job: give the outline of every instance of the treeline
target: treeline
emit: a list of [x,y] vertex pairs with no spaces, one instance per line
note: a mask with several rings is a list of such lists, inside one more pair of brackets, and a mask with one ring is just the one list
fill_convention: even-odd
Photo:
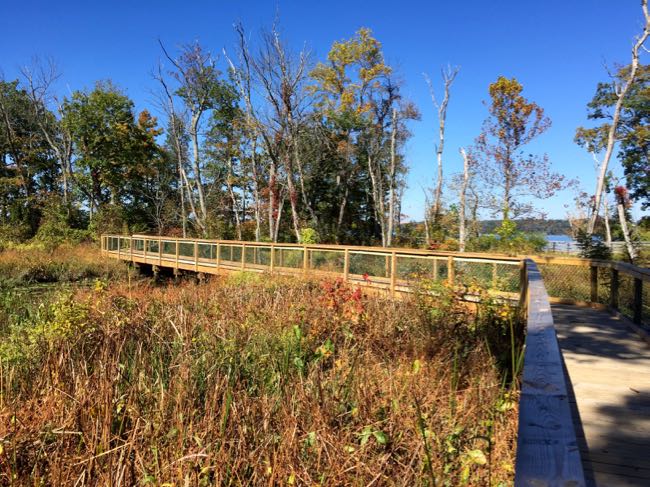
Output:
[[[532,233],[539,233],[547,235],[571,235],[572,229],[570,222],[564,219],[542,219],[530,218],[517,220],[517,228],[523,232]],[[491,234],[496,232],[496,230],[502,226],[503,220],[482,220],[480,223],[480,231],[484,234]]]
[[172,53],[161,44],[162,61],[153,76],[157,92],[157,105],[138,113],[126,93],[109,81],[98,81],[91,90],[78,90],[60,100],[52,88],[59,75],[52,66],[38,66],[23,70],[21,79],[0,81],[0,225],[4,238],[26,239],[46,230],[87,229],[96,232],[143,232],[239,239],[353,242],[390,244],[399,224],[406,169],[404,147],[410,135],[406,123],[419,117],[416,107],[402,96],[402,81],[385,62],[381,46],[368,29],[360,29],[351,39],[333,44],[326,60],[314,63],[307,51],[293,52],[274,30],[261,35],[252,46],[241,25],[237,27],[237,48],[218,59],[197,42]]
[[[107,79],[60,98],[55,89],[60,76],[53,65],[40,64],[22,70],[18,80],[0,79],[0,240],[83,239],[103,232],[146,233],[230,239],[396,245],[423,245],[463,250],[504,246],[510,252],[518,241],[528,245],[522,231],[539,230],[540,221],[532,200],[550,198],[558,191],[576,183],[553,171],[546,154],[531,154],[526,145],[547,131],[552,122],[539,105],[523,96],[523,86],[514,78],[498,77],[488,88],[487,115],[479,134],[460,149],[464,172],[457,174],[444,173],[446,116],[458,68],[443,69],[441,98],[428,80],[438,121],[431,173],[436,175],[434,188],[425,191],[424,224],[403,225],[401,206],[408,166],[405,149],[410,137],[409,124],[420,117],[416,105],[403,96],[404,81],[385,61],[380,42],[364,27],[348,39],[333,43],[325,60],[314,60],[307,50],[293,50],[274,29],[252,39],[240,24],[235,28],[236,44],[217,59],[197,42],[171,52],[161,43],[161,59],[150,80],[156,102],[140,112],[122,89]],[[626,179],[632,195],[618,182],[615,210],[622,229],[628,229],[631,200],[647,202],[647,172],[636,170],[648,162],[642,135],[625,140]],[[621,120],[641,135],[647,96],[648,68],[642,65]],[[577,197],[579,212],[570,219],[574,232],[596,214],[594,230],[610,233],[607,192],[614,182],[609,178],[604,188],[604,219],[591,209],[593,198],[586,192]],[[614,98],[600,96],[616,87],[600,85],[590,106],[596,119],[610,117]],[[576,140],[595,154],[608,124],[589,130],[579,129]],[[566,223],[544,220],[542,231],[567,234]],[[498,227],[480,224],[485,215],[502,217]],[[480,238],[485,233],[497,233],[498,239]]]

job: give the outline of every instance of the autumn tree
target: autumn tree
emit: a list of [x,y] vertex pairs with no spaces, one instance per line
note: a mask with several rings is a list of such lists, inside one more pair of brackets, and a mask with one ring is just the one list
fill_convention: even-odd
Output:
[[550,197],[565,186],[564,176],[551,171],[548,158],[545,154],[541,156],[525,153],[525,146],[545,132],[550,126],[551,122],[539,105],[526,99],[522,94],[524,88],[517,80],[501,76],[489,86],[490,102],[488,106],[489,114],[483,125],[482,132],[476,140],[475,154],[478,160],[478,169],[485,185],[496,192],[490,206],[495,213],[500,212],[504,221],[534,214],[534,208],[529,201],[529,197],[542,198]]

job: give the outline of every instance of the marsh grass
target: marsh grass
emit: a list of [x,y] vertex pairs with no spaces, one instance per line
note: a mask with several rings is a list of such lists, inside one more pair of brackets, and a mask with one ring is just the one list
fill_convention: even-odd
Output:
[[369,295],[338,280],[314,281],[292,277],[235,275],[199,285],[187,281],[173,286],[119,285],[67,292],[13,323],[0,348],[0,484],[103,485],[506,485],[512,481],[516,426],[516,389],[508,386],[510,331],[515,313],[508,307],[487,301],[480,306],[457,303],[450,288],[436,296],[420,294],[402,302]]
[[90,244],[84,245],[62,245],[52,250],[37,245],[29,244],[6,249],[0,252],[0,288],[11,288],[46,283],[70,283],[96,279],[114,280],[123,278],[126,274],[126,267],[121,263],[115,260],[101,258],[98,248]]

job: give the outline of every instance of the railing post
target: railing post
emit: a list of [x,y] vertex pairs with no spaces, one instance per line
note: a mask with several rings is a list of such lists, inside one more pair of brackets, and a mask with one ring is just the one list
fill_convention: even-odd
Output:
[[598,267],[592,264],[590,266],[590,299],[592,303],[598,303]]
[[344,270],[343,268],[344,281],[347,282],[349,277],[349,249],[346,248],[344,251]]
[[160,238],[158,239],[158,243],[159,251],[158,249],[159,259],[159,266],[162,266],[162,239]]
[[520,284],[519,282],[520,294],[519,307],[522,318],[525,318],[527,309],[527,296],[528,290],[527,269],[527,265],[525,260],[520,261]]
[[133,256],[133,244],[134,244],[132,235],[129,238],[129,251],[130,261],[132,262],[134,261]]
[[611,278],[610,301],[610,307],[615,310],[619,308],[619,273],[618,269],[611,268]]
[[196,239],[194,242],[194,256],[195,272],[198,272],[198,242]]
[[447,265],[448,273],[448,281],[450,285],[453,285],[455,280],[455,272],[453,256],[449,255],[451,256],[448,256]]
[[121,253],[121,238],[119,235],[117,238],[118,243],[117,247],[118,259],[120,259]]
[[437,281],[439,272],[438,271],[438,259],[434,257],[433,260],[433,277],[434,281]]
[[246,248],[245,243],[242,243],[241,256],[241,269],[244,270],[245,268],[245,258]]
[[143,238],[143,257],[144,263],[147,263],[147,251],[148,243],[146,238]]
[[274,271],[275,263],[275,247],[273,243],[271,243],[270,246],[270,271],[272,272]]
[[498,275],[498,268],[496,263],[493,263],[492,276],[492,285],[493,289],[496,289],[497,287]]
[[306,274],[308,270],[309,266],[309,256],[307,246],[303,246],[303,272]]
[[176,269],[180,268],[179,267],[179,248],[180,244],[178,239],[176,239],[175,242],[175,259]]
[[221,261],[220,263],[221,244],[219,243],[217,243],[216,256],[216,267],[219,268],[220,268]]
[[633,321],[637,324],[641,324],[642,320],[643,289],[643,283],[642,279],[637,277],[638,278],[634,278],[634,290],[633,313]]
[[396,288],[397,268],[397,255],[394,250],[391,255],[390,278],[390,290],[391,296],[395,295]]

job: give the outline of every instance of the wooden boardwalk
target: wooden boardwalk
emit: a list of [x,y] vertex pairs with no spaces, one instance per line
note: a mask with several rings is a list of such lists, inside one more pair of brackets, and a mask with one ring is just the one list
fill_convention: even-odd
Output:
[[569,382],[573,417],[588,485],[605,486],[650,486],[650,348],[620,320],[602,311],[563,305],[553,305],[552,311]]

